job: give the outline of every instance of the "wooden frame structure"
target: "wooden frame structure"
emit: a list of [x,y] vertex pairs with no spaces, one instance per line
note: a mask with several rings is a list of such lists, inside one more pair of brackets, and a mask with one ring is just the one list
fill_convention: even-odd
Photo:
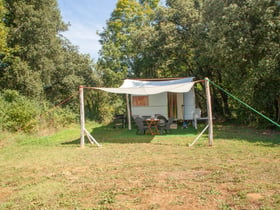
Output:
[[84,148],[85,142],[84,136],[86,135],[88,139],[91,144],[95,144],[100,147],[101,146],[90,133],[90,132],[87,131],[85,127],[85,120],[84,103],[84,91],[83,93],[84,88],[85,87],[81,86],[79,88],[80,107],[80,123],[81,127],[80,134],[80,147],[83,148]]
[[[209,80],[207,77],[203,80],[195,81],[196,83],[199,82],[205,82],[205,91],[206,95],[207,107],[208,123],[204,129],[202,131],[196,138],[189,146],[193,146],[206,130],[208,129],[208,142],[209,146],[213,146],[213,120],[212,113],[211,96],[210,91]],[[85,139],[84,136],[86,135],[88,139],[91,144],[95,144],[99,147],[101,146],[90,133],[86,130],[85,126],[85,122],[84,101],[84,88],[89,89],[99,89],[96,87],[88,87],[80,86],[79,88],[80,108],[80,123],[81,127],[80,134],[80,148],[84,148],[85,143]],[[128,122],[128,129],[131,130],[131,113],[129,103],[129,96],[127,93],[126,95]]]

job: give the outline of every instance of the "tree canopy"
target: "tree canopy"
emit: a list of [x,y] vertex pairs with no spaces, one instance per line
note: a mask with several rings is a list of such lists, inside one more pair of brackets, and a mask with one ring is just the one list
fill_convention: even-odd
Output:
[[73,46],[68,40],[60,34],[67,29],[67,25],[62,20],[56,0],[45,1],[43,0],[5,0],[4,3],[6,10],[3,20],[7,29],[6,47],[13,49],[13,53],[9,56],[9,59],[1,60],[6,64],[1,66],[1,77],[0,82],[2,89],[14,89],[19,91],[24,95],[30,97],[35,97],[39,99],[45,98],[53,102],[60,101],[75,91],[80,84],[84,84],[89,81],[93,72],[93,65],[90,57],[79,53],[77,47]]
[[[17,91],[22,95],[39,101],[46,100],[54,104],[73,94],[81,84],[91,86],[101,85],[110,87],[119,86],[124,78],[157,78],[193,76],[199,79],[207,77],[275,121],[280,122],[280,2],[275,0],[166,0],[164,6],[160,0],[118,0],[116,7],[108,20],[105,29],[99,33],[102,47],[99,53],[99,58],[95,64],[88,55],[81,54],[76,46],[60,34],[67,29],[67,25],[63,22],[56,0],[0,0],[0,86],[2,91],[10,89]],[[215,114],[227,119],[234,118],[246,123],[253,122],[259,125],[264,125],[263,120],[242,107],[233,101],[223,92],[212,87]],[[123,98],[119,96],[111,96],[101,92],[86,94],[86,110],[94,115],[96,119],[105,120],[107,115],[122,110]],[[203,92],[198,88],[197,97],[203,97]],[[96,103],[91,100],[92,95],[100,100]]]
[[[167,0],[165,6],[161,6],[155,1],[147,11],[145,1],[130,0],[130,1],[119,0],[116,8],[108,22],[107,26],[101,34],[102,49],[100,54],[99,65],[100,69],[104,74],[105,81],[110,81],[108,85],[117,84],[116,78],[121,79],[125,77],[151,78],[193,76],[199,79],[208,77],[241,99],[275,120],[279,122],[280,118],[280,58],[279,53],[280,45],[280,8],[279,1],[273,0],[225,0],[221,1],[211,0]],[[262,125],[262,120],[250,112],[246,111],[236,103],[230,100],[226,94],[217,89],[213,89],[214,103],[215,112],[220,116],[231,118],[236,116],[244,122],[255,122]]]

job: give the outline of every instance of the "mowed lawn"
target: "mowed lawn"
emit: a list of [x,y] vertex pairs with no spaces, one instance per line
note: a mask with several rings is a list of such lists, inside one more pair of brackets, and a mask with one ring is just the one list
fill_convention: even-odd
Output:
[[214,126],[214,146],[209,148],[206,134],[191,149],[186,145],[193,141],[197,133],[193,128],[179,129],[168,135],[159,136],[141,135],[135,135],[135,130],[129,132],[125,129],[115,129],[111,127],[101,127],[90,123],[87,128],[102,145],[101,149],[87,143],[84,149],[79,149],[79,125],[60,131],[53,135],[41,137],[23,135],[11,138],[2,142],[0,150],[0,209],[280,209],[280,133],[275,131],[254,129],[227,125]]

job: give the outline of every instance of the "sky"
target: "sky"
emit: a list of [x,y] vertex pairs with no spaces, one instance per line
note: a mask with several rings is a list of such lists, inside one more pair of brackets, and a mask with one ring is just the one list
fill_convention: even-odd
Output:
[[98,40],[101,38],[97,35],[97,31],[101,31],[106,26],[106,22],[109,18],[116,6],[117,0],[58,0],[58,4],[60,9],[62,18],[65,23],[71,23],[67,31],[62,33],[72,44],[78,47],[80,53],[89,54],[96,61],[98,58],[98,52],[101,47]]

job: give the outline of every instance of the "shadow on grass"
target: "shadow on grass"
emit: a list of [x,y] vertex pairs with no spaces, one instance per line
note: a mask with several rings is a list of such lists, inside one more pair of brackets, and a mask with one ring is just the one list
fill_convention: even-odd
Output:
[[[154,136],[149,134],[136,134],[136,128],[132,128],[132,130],[128,130],[128,128],[115,128],[111,125],[106,125],[108,126],[104,126],[93,128],[89,130],[92,136],[100,143],[121,143],[125,144],[142,143],[151,143],[154,138],[157,137],[162,137],[163,142],[165,138],[180,137],[194,137],[197,135],[197,131],[193,128],[191,128],[183,129],[179,128],[175,130],[171,130],[169,134],[158,135]],[[80,139],[77,139],[72,141],[61,143],[64,145],[72,145],[70,144],[76,145],[80,144]],[[87,138],[85,136],[85,141],[88,142]]]
[[265,146],[272,146],[272,147],[280,145],[280,132],[272,130],[266,129],[262,129],[250,128],[245,126],[229,125],[218,125],[214,127],[214,138],[218,140],[219,139],[241,141],[246,141],[252,143],[259,143]]
[[80,143],[80,138],[74,140],[61,143],[61,145],[79,145]]
[[[156,137],[163,140],[167,138],[169,139],[173,137],[175,137],[196,136],[197,132],[196,130],[191,128],[187,129],[181,129],[171,130],[170,133],[159,135],[155,135],[155,136],[148,134],[136,134],[136,128],[132,128],[132,130],[128,130],[127,128],[113,128],[109,126],[105,128],[105,129],[113,134],[114,135],[108,136],[105,140],[104,138],[104,142],[117,143],[150,143]],[[98,132],[94,128],[92,133],[96,133],[96,136],[98,136]]]
[[136,134],[136,130],[134,127],[132,130],[128,130],[128,128],[115,128],[110,125],[106,126],[105,126],[97,128],[93,128],[91,132],[91,133],[98,142],[103,143],[101,142],[110,143],[150,143],[153,139],[154,136],[150,135],[140,135]]
[[[136,128],[129,130],[126,128],[115,128],[111,125],[96,127],[87,128],[88,130],[95,139],[100,143],[121,143],[125,144],[142,143],[149,143],[153,142],[160,143],[164,143],[168,141],[168,143],[179,141],[186,139],[195,139],[195,138],[205,126],[205,125],[200,124],[198,130],[191,127],[184,129],[180,128],[173,130],[168,134],[160,135],[153,136],[148,134],[144,135],[136,135]],[[268,146],[273,147],[280,146],[280,132],[275,130],[250,128],[245,126],[241,126],[229,124],[224,124],[220,125],[216,124],[214,127],[214,141],[224,140],[231,141],[245,141],[251,143],[258,144],[262,146]],[[78,138],[67,141],[63,141],[62,145],[74,145],[76,146],[80,144],[80,139]],[[85,143],[88,144],[89,142],[85,136]],[[207,130],[204,134],[207,135]]]

